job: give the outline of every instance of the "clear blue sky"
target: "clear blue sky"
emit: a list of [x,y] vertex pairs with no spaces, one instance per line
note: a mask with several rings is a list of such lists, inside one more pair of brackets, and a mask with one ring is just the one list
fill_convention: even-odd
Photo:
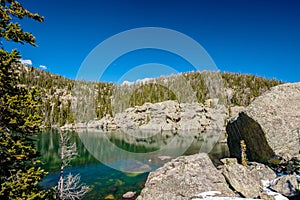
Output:
[[[32,32],[37,38],[38,49],[27,45],[15,45],[22,54],[24,59],[31,59],[34,66],[46,65],[48,71],[74,79],[81,64],[90,51],[101,42],[113,35],[126,30],[141,27],[162,27],[172,29],[184,33],[197,41],[205,48],[221,71],[248,73],[290,82],[300,81],[300,1],[281,0],[143,0],[40,0],[22,0],[24,7],[34,12],[38,12],[45,17],[45,22],[41,24],[27,20],[22,21],[24,30]],[[126,56],[118,61],[118,67],[109,69],[103,80],[114,82],[118,80],[121,72],[129,69],[132,65],[153,62],[168,64],[168,60],[173,57],[166,53],[161,54],[156,51],[145,51]],[[178,71],[187,71],[191,68],[183,62],[175,58],[173,62],[179,65]]]

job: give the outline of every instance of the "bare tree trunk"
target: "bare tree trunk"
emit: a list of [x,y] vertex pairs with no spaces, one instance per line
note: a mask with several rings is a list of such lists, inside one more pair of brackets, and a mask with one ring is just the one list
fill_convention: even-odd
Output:
[[57,187],[56,192],[56,200],[69,200],[82,199],[84,195],[88,192],[89,188],[89,187],[84,184],[80,184],[80,177],[78,173],[75,177],[71,174],[69,174],[65,179],[64,176],[64,171],[65,167],[69,165],[69,162],[77,156],[76,143],[71,144],[70,146],[70,137],[66,135],[67,134],[61,132],[60,135],[60,139],[61,153],[60,151],[61,162],[60,173]]
[[[60,156],[62,161],[61,164],[60,169],[60,173],[59,177],[58,184],[56,191],[56,200],[58,200],[62,199],[62,197],[60,191],[63,191],[63,181],[64,167],[63,160],[65,159],[64,157],[64,153],[63,153],[65,150],[65,145],[62,145],[61,143],[61,151]],[[60,133],[60,141],[62,141],[62,133]]]

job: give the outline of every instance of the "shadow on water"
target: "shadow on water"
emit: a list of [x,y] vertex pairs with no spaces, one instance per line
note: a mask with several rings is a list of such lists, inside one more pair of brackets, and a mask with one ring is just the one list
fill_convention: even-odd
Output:
[[[219,138],[220,131],[209,131],[204,133],[196,132],[179,132],[175,133],[167,132],[118,131],[112,132],[104,132],[97,130],[83,130],[78,132],[70,132],[72,141],[76,143],[79,156],[75,159],[71,161],[71,165],[66,169],[65,174],[71,173],[75,174],[80,173],[82,182],[87,184],[93,189],[86,195],[85,199],[103,199],[108,195],[112,195],[117,199],[121,199],[121,196],[128,191],[136,191],[139,193],[143,187],[149,172],[158,168],[171,159],[183,155],[188,155],[206,151],[217,165],[220,157],[228,156],[227,144],[216,143]],[[51,188],[57,184],[59,173],[60,160],[58,152],[59,148],[59,132],[53,131],[45,131],[38,136],[37,147],[41,154],[41,159],[45,164],[44,168],[50,173],[44,179],[41,185],[46,188]]]

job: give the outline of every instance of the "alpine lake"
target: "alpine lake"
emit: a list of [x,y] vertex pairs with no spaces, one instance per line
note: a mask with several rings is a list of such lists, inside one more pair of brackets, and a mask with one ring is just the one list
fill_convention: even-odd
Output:
[[[212,130],[203,132],[191,131],[183,131],[174,133],[170,132],[152,131],[147,132],[138,130],[105,132],[97,130],[84,129],[77,132],[67,132],[70,136],[70,143],[76,143],[78,156],[72,160],[64,172],[64,176],[72,173],[73,175],[80,174],[81,178],[81,182],[89,186],[90,190],[83,199],[122,199],[122,195],[129,191],[135,191],[138,195],[144,186],[149,172],[153,171],[172,159],[179,156],[195,154],[201,152],[207,152],[211,158],[214,164],[218,165],[219,159],[229,155],[227,144],[223,142],[218,142],[220,138],[220,131],[216,130]],[[41,183],[41,186],[48,189],[56,185],[58,181],[60,164],[59,143],[60,133],[55,130],[48,130],[41,133],[37,136],[37,148],[41,155],[40,160],[43,162],[44,168],[48,173]]]

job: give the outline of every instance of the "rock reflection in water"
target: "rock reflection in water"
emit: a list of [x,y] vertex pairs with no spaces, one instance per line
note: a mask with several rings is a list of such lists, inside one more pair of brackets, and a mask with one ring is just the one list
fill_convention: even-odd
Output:
[[[182,154],[187,155],[198,153],[199,151],[210,152],[210,156],[216,163],[221,156],[228,155],[226,144],[219,144],[213,145],[215,140],[219,137],[219,131],[211,131],[206,133],[192,132],[180,132],[176,133],[168,132],[143,132],[137,131],[123,132],[119,131],[115,132],[103,132],[89,130],[76,133],[70,131],[72,142],[76,142],[77,149],[79,154],[77,158],[71,161],[71,166],[65,170],[67,175],[70,171],[75,174],[80,173],[82,181],[93,188],[87,195],[85,199],[103,199],[108,195],[113,195],[117,199],[121,199],[123,194],[129,191],[137,191],[137,194],[141,190],[147,177],[147,173],[140,174],[146,171],[152,171],[161,166],[173,158]],[[59,134],[55,131],[49,131],[39,134],[36,146],[42,155],[41,159],[45,164],[44,168],[50,173],[44,179],[41,185],[46,188],[54,187],[57,183],[59,172],[60,160],[58,152],[59,146]],[[106,161],[106,166],[98,161]],[[112,165],[115,169],[108,167]],[[115,170],[120,169],[121,171]]]
[[[172,158],[180,156],[184,154],[191,154],[200,152],[215,153],[218,149],[216,145],[220,135],[220,131],[216,130],[212,130],[202,133],[195,131],[192,132],[184,131],[174,133],[170,132],[131,130],[125,132],[120,130],[112,132],[105,132],[97,130],[82,130],[78,134],[85,147],[96,159],[112,168],[128,173],[141,173],[151,171],[159,167]],[[224,148],[219,152],[225,153]]]

